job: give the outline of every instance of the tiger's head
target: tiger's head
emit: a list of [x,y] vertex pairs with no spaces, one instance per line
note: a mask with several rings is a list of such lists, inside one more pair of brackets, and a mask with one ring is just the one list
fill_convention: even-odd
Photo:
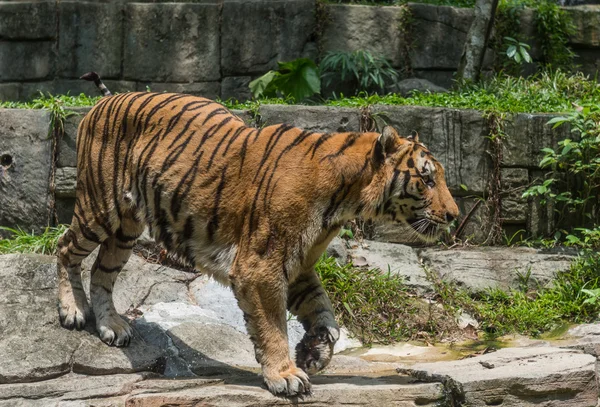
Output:
[[447,187],[444,174],[444,169],[425,146],[419,142],[418,136],[405,138],[399,136],[394,128],[386,126],[377,140],[373,149],[373,165],[375,169],[375,175],[372,184],[378,184],[378,196],[374,197],[377,203],[374,213],[374,217],[389,222],[405,223],[409,225],[414,237],[429,242],[435,241],[441,233],[459,214],[458,208]]

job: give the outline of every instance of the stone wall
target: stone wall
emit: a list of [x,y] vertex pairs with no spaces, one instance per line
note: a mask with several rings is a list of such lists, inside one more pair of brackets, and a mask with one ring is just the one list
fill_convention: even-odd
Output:
[[[418,130],[420,138],[445,166],[448,185],[459,204],[463,217],[477,204],[461,236],[481,243],[485,238],[490,224],[488,207],[485,200],[489,193],[489,180],[498,174],[502,180],[502,224],[509,234],[522,229],[535,236],[551,230],[552,209],[521,198],[523,189],[543,173],[538,167],[541,147],[555,144],[558,139],[566,136],[570,130],[565,127],[553,129],[545,124],[553,115],[541,114],[519,114],[508,118],[505,130],[507,135],[503,145],[503,157],[500,174],[494,173],[490,152],[488,122],[479,111],[415,106],[392,106],[376,105],[369,110],[372,117],[393,125],[405,136]],[[54,198],[59,223],[70,223],[74,204],[76,177],[76,137],[77,125],[90,108],[76,108],[76,114],[68,118],[65,124],[65,133],[57,148],[54,197],[49,191],[52,157],[52,140],[48,138],[51,122],[49,113],[39,110],[0,109],[0,215],[0,226],[19,226],[27,230],[43,228],[53,218],[50,208]],[[360,116],[366,112],[353,108],[340,108],[321,106],[262,105],[257,112],[237,112],[249,125],[256,126],[285,123],[320,132],[347,131],[360,131]],[[381,241],[402,242],[406,234],[396,228],[380,228],[375,229],[375,237]]]
[[[112,1],[45,0],[13,2],[0,0],[0,100],[25,100],[37,95],[39,91],[77,94],[82,92],[94,95],[98,93],[92,85],[76,78],[93,69],[101,74],[110,89],[118,92],[138,90],[176,91],[212,97],[245,99],[249,97],[248,83],[254,78],[277,66],[277,62],[303,57],[317,58],[327,51],[364,49],[382,53],[397,69],[448,87],[458,64],[467,31],[473,18],[473,9],[410,3],[412,27],[406,35],[402,29],[401,8],[327,4],[317,8],[316,0],[183,0],[172,2],[116,0]],[[582,6],[565,8],[573,17],[578,30],[570,41],[579,57],[577,61],[583,71],[593,75],[600,68],[600,7]],[[533,36],[531,10],[523,12],[525,34]],[[486,59],[488,67],[494,56],[490,50]],[[539,54],[534,40],[532,54],[536,58]]]

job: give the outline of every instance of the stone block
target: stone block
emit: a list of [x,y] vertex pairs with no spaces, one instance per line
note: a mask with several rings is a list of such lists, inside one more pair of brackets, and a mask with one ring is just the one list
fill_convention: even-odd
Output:
[[354,132],[359,131],[359,113],[358,109],[320,106],[261,105],[259,109],[260,125],[271,125],[284,123],[298,127],[307,130],[317,132]]
[[513,167],[534,168],[538,168],[540,160],[544,157],[541,148],[557,146],[558,141],[570,136],[570,130],[569,126],[564,124],[553,130],[553,125],[548,125],[547,122],[557,115],[553,114],[528,114],[524,113],[514,115],[506,120],[504,130],[507,136],[503,141],[503,165]]
[[121,73],[122,45],[123,28],[122,5],[117,2],[101,3],[97,2],[63,1],[59,3],[60,29],[58,47],[58,77],[77,78],[90,71],[96,71],[104,78],[118,78]]
[[578,66],[578,70],[589,76],[593,78],[598,76],[598,72],[600,72],[600,49],[596,49],[574,48],[573,51],[577,54],[576,63]]
[[75,196],[77,180],[77,169],[73,167],[66,167],[62,168],[57,168],[55,172],[55,196],[58,198],[74,198]]
[[40,92],[45,94],[49,93],[56,94],[54,90],[54,81],[42,81],[40,82],[23,82],[21,85],[21,89],[20,93],[19,100],[24,101],[29,101],[36,98],[40,97]]
[[600,9],[596,6],[577,6],[575,7],[565,7],[563,8],[572,19],[575,26],[574,32],[568,41],[573,45],[590,48],[593,47],[600,47]]
[[58,154],[57,167],[61,168],[64,167],[77,167],[77,152],[76,145],[78,125],[91,108],[87,107],[80,107],[69,109],[76,113],[70,116],[65,120],[64,127],[64,133],[58,147]]
[[376,105],[372,107],[372,112],[382,117],[386,123],[395,127],[401,135],[407,136],[417,132],[420,139],[444,166],[448,186],[453,194],[462,192],[461,184],[466,185],[471,193],[481,193],[486,190],[489,176],[491,169],[489,159],[486,152],[489,132],[487,124],[480,111],[471,110],[449,109],[432,107]]
[[390,61],[395,68],[406,68],[410,63],[406,58],[406,45],[403,33],[401,31],[402,13],[404,9],[400,7],[374,7],[366,5],[349,5],[329,4],[325,6],[324,29],[321,41],[323,51],[347,51],[364,50],[381,55]]
[[48,222],[49,177],[52,159],[52,143],[48,136],[50,128],[50,112],[42,110],[8,109],[0,109],[0,226],[20,227],[27,231],[35,230],[40,231]]
[[[126,5],[125,29],[124,74],[125,79],[155,82],[198,82],[215,81],[220,79],[220,36],[219,27],[220,17],[218,4],[165,3],[157,4],[145,4],[131,3]],[[241,35],[238,30],[235,35]]]
[[529,206],[526,199],[521,198],[522,194],[529,183],[529,177],[528,170],[523,168],[501,168],[501,177],[502,183],[501,188],[503,193],[502,200],[502,209],[501,216],[503,224],[526,224],[529,211]]
[[412,30],[414,42],[412,43],[409,51],[412,69],[445,69],[456,70],[459,64],[467,32],[474,17],[472,8],[458,8],[446,6],[437,6],[425,4],[410,4],[413,22]]
[[460,216],[456,228],[464,221],[465,222],[460,232],[456,237],[462,241],[474,244],[479,244],[485,242],[490,232],[490,221],[491,217],[489,205],[484,199],[477,197],[456,197],[455,200],[459,208]]
[[[82,93],[92,97],[101,96],[101,93],[94,83],[78,79],[56,79],[53,84],[54,94],[65,94],[78,95]],[[137,86],[136,82],[118,80],[102,79],[102,80],[109,90],[114,94],[135,91]]]
[[226,0],[223,4],[221,27],[221,68],[224,76],[235,76],[251,74],[262,74],[266,71],[277,68],[277,61],[288,61],[301,57],[316,58],[317,50],[313,37],[316,25],[315,12],[315,0]]
[[239,101],[244,101],[249,100],[253,97],[249,88],[249,84],[252,79],[250,76],[239,76],[237,77],[227,77],[222,79],[221,86],[221,99],[226,100],[233,99]]
[[55,59],[54,42],[50,41],[0,41],[0,81],[4,82],[11,81],[39,80],[44,79],[53,74]]
[[575,407],[596,406],[598,397],[598,389],[595,357],[571,350],[548,347],[530,347],[502,349],[482,356],[447,362],[419,363],[407,369],[400,369],[400,373],[407,373],[421,381],[443,383],[448,394],[453,394],[453,400],[459,400],[461,405],[479,407],[495,405],[527,407],[548,406]]
[[0,37],[4,40],[32,40],[51,39],[56,38],[56,2],[52,0],[48,1],[26,1],[16,2],[4,1],[0,2]]
[[214,99],[220,95],[220,88],[221,86],[219,82],[207,82],[185,83],[165,83],[157,82],[155,83],[141,82],[137,84],[137,91],[145,91],[149,88],[153,92],[167,92],[182,93]]
[[442,250],[431,248],[419,250],[418,254],[424,264],[428,266],[442,278],[453,281],[472,292],[482,292],[489,288],[497,288],[505,290],[512,288],[518,288],[522,281],[521,275],[525,275],[530,272],[530,281],[532,285],[536,283],[545,284],[554,279],[556,273],[568,270],[575,257],[564,253],[560,254],[550,253],[530,248],[520,247],[481,247],[468,250]]
[[0,101],[16,101],[20,100],[21,91],[22,87],[20,83],[12,82],[7,83],[0,83]]
[[352,249],[350,254],[354,264],[378,269],[385,273],[389,272],[392,274],[402,276],[408,286],[423,291],[430,291],[432,288],[432,283],[428,281],[424,270],[421,266],[419,259],[415,250],[411,247],[400,244],[385,243],[373,241],[363,241],[359,247]]

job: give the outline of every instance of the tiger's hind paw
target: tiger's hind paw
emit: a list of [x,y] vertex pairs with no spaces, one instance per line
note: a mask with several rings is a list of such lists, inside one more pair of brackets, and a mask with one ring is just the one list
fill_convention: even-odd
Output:
[[322,326],[305,334],[303,338],[296,347],[296,365],[310,374],[314,374],[323,369],[329,364],[332,358],[334,346],[339,338],[339,329],[335,327]]
[[97,330],[102,341],[111,346],[124,347],[128,346],[133,335],[132,329],[128,323],[115,312],[111,312],[104,318],[97,318]]
[[308,396],[312,394],[312,387],[308,375],[302,370],[296,367],[293,367],[277,375],[264,376],[264,381],[269,391],[276,396],[294,397],[301,396]]

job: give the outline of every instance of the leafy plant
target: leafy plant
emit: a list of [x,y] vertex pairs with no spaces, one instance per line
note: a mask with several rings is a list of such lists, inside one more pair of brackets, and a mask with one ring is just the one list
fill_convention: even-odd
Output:
[[528,51],[531,47],[527,44],[519,41],[511,37],[506,36],[504,39],[508,46],[506,50],[506,56],[515,61],[518,65],[524,62],[528,63],[532,63],[532,59]]
[[279,67],[277,71],[270,71],[250,83],[249,86],[252,93],[255,98],[270,97],[289,97],[298,102],[321,92],[321,82],[319,76],[319,71],[315,63],[311,60],[307,58],[301,58],[288,62],[278,62]]
[[[569,125],[573,136],[558,142],[558,146],[554,148],[543,148],[544,156],[540,163],[540,167],[550,169],[541,184],[534,185],[524,192],[523,197],[540,197],[543,203],[549,199],[558,204],[559,218],[559,225],[566,219],[574,230],[585,231],[589,228],[597,227],[600,219],[600,104],[589,103],[579,107],[573,112],[567,115],[553,118],[547,124],[553,124],[555,128],[562,125]],[[572,243],[582,241],[574,236],[570,238]],[[588,238],[594,234],[588,234]]]
[[575,55],[573,51],[568,47],[569,38],[575,31],[575,27],[568,13],[564,10],[560,8],[556,1],[548,0],[541,0],[535,5],[536,13],[535,23],[542,53],[542,62],[548,67],[555,69],[559,68],[565,70],[572,69],[572,65]]
[[392,82],[398,80],[398,73],[384,57],[379,55],[374,55],[367,51],[359,50],[353,52],[337,51],[333,51],[326,53],[321,62],[320,67],[323,80],[326,86],[331,85],[338,78],[342,81],[350,84],[356,94],[362,91],[367,92],[372,91],[376,89],[383,90],[387,82]]

